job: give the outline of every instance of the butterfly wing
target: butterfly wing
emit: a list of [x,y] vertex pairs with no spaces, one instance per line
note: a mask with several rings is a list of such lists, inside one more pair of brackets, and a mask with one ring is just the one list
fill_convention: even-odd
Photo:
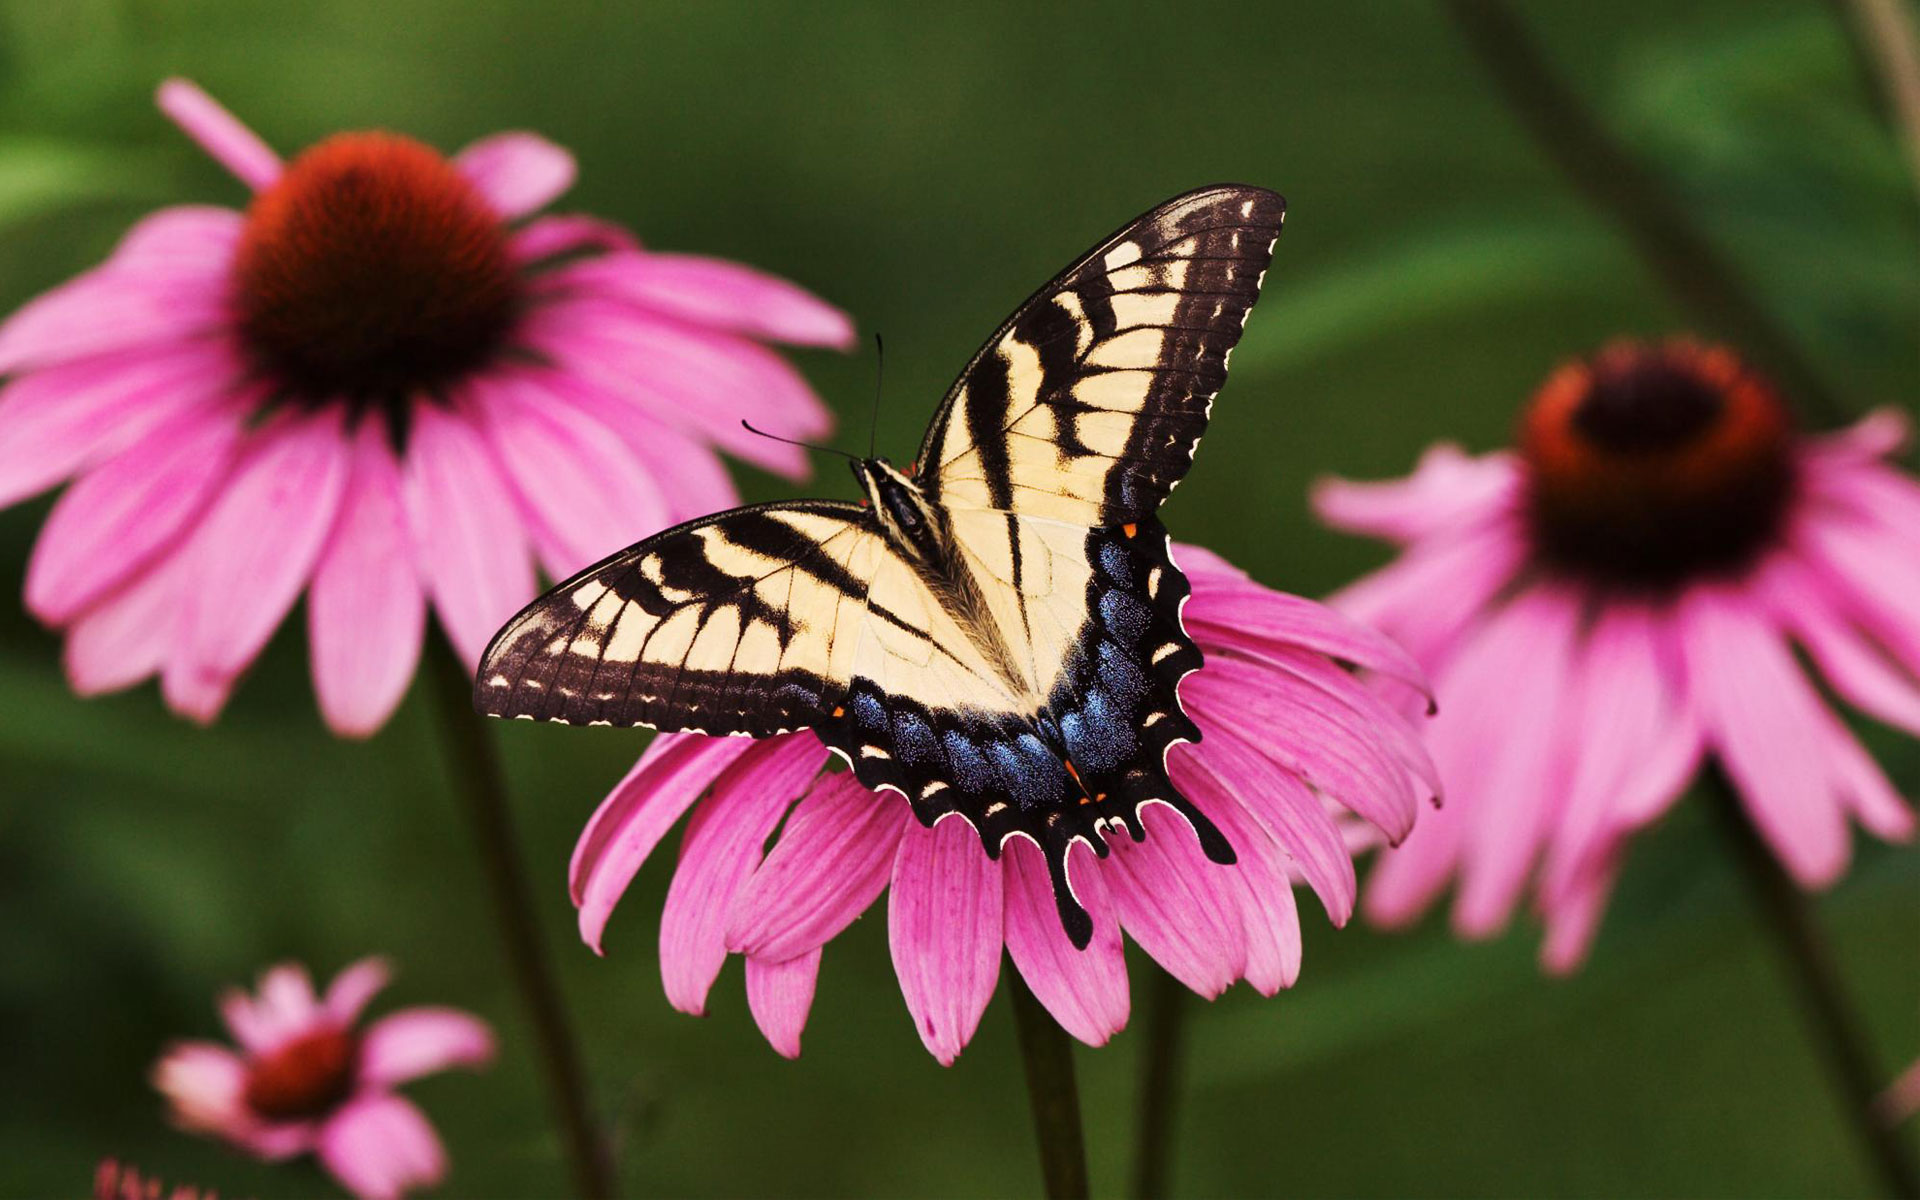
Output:
[[766,736],[808,726],[830,712],[848,677],[859,626],[867,611],[869,583],[891,552],[866,511],[849,502],[807,501],[730,510],[659,533],[579,573],[530,604],[499,632],[483,656],[475,687],[476,706],[485,714],[581,724],[644,725],[660,729]]
[[1284,199],[1265,189],[1230,185],[1198,190],[1162,204],[1107,238],[1028,299],[975,355],[947,395],[929,430],[918,459],[919,479],[928,493],[947,505],[1012,511],[1089,526],[1122,525],[1152,513],[1189,468],[1215,396],[1226,379],[1227,361],[1259,292],[1284,216]]

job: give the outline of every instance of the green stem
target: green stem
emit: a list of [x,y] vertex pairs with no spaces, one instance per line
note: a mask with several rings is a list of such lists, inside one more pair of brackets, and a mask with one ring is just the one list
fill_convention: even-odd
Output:
[[1832,953],[1818,925],[1808,898],[1788,875],[1752,825],[1729,779],[1717,765],[1706,773],[1704,781],[1712,807],[1740,867],[1761,920],[1771,934],[1801,1006],[1811,1042],[1824,1063],[1842,1106],[1843,1116],[1888,1195],[1905,1200],[1920,1198],[1920,1173],[1899,1134],[1879,1119],[1876,1102],[1882,1076],[1875,1068],[1863,1019],[1847,995]]
[[1169,1195],[1179,1106],[1184,1074],[1185,1024],[1189,1006],[1187,988],[1164,970],[1149,969],[1137,1098],[1136,1159],[1131,1195],[1137,1200],[1158,1200]]
[[1015,969],[1007,974],[1036,1133],[1045,1191],[1048,1200],[1087,1200],[1089,1183],[1071,1039],[1034,996]]
[[490,732],[472,707],[472,680],[453,649],[438,636],[429,637],[427,668],[457,793],[471,823],[507,963],[534,1037],[535,1057],[544,1073],[558,1129],[577,1192],[587,1200],[610,1200],[616,1193],[611,1156],[591,1113],[581,1055],[537,919],[533,897],[521,858],[502,767]]
[[1518,120],[1529,130],[1541,151],[1585,199],[1619,228],[1645,265],[1685,311],[1706,330],[1727,339],[1767,370],[1809,413],[1825,424],[1847,421],[1849,410],[1826,385],[1780,323],[1754,298],[1747,282],[1690,220],[1657,178],[1613,139],[1569,85],[1557,75],[1536,40],[1503,0],[1440,0]]
[[1863,73],[1868,76],[1874,92],[1904,151],[1913,185],[1920,190],[1920,39],[1908,0],[1831,0],[1850,36],[1849,40]]

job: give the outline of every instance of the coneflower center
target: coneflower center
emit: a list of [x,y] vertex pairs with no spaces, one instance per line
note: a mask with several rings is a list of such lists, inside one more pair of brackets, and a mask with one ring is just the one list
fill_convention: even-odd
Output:
[[1609,585],[1659,589],[1707,575],[1738,572],[1777,537],[1793,490],[1790,416],[1772,386],[1726,349],[1677,341],[1658,345],[1623,343],[1561,369],[1545,383],[1523,417],[1519,445],[1527,468],[1527,514],[1537,559],[1548,567]]
[[261,1118],[280,1121],[314,1119],[331,1111],[352,1094],[359,1050],[358,1040],[349,1030],[321,1029],[292,1039],[268,1053],[250,1061],[243,1096],[248,1106]]
[[288,400],[309,405],[338,401],[364,406],[436,391],[496,355],[514,323],[522,301],[520,279],[509,254],[504,223],[472,185],[439,153],[411,139],[380,132],[339,134],[305,151],[252,204],[234,267],[233,293],[240,336],[257,366]]

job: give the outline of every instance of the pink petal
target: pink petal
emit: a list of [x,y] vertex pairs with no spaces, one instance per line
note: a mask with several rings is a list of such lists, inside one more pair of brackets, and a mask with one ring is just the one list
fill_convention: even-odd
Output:
[[516,263],[528,267],[550,258],[578,253],[638,250],[638,243],[624,227],[600,219],[576,214],[565,214],[536,218],[510,234],[509,250]]
[[320,1136],[317,1155],[341,1185],[361,1200],[396,1200],[410,1190],[435,1186],[447,1172],[447,1156],[432,1126],[412,1103],[395,1095],[378,1093],[355,1099],[325,1124]]
[[1844,613],[1843,602],[1829,595],[1829,589],[1809,571],[1790,562],[1767,574],[1767,588],[1775,618],[1787,626],[1806,649],[1835,691],[1855,706],[1881,720],[1920,737],[1920,680],[1899,666],[1861,634]]
[[185,1130],[235,1137],[249,1121],[243,1098],[247,1070],[240,1056],[223,1046],[203,1041],[186,1041],[170,1045],[152,1071],[152,1084],[169,1102],[171,1120]]
[[473,393],[489,442],[550,550],[543,555],[545,567],[554,578],[565,578],[588,565],[667,526],[671,509],[644,466],[609,427],[571,405],[556,400],[539,377],[527,372]]
[[495,1054],[494,1036],[486,1023],[464,1012],[443,1007],[419,1007],[397,1011],[371,1024],[362,1039],[359,1072],[362,1085],[386,1089],[426,1075],[460,1067],[478,1068],[491,1062]]
[[1227,873],[1233,887],[1237,887],[1246,943],[1245,979],[1261,994],[1271,996],[1296,982],[1302,954],[1300,926],[1284,852],[1224,783],[1212,775],[1201,755],[1183,752],[1172,762],[1175,785],[1216,824],[1235,850],[1239,862]]
[[183,280],[194,279],[223,290],[246,225],[243,214],[227,208],[204,205],[186,205],[164,208],[139,220],[117,244],[107,264],[113,271],[149,277],[168,276]]
[[533,133],[505,132],[479,140],[459,152],[454,161],[457,168],[506,219],[523,217],[553,201],[573,184],[577,170],[574,157],[567,150]]
[[973,1035],[997,984],[1003,940],[1003,891],[1001,867],[987,857],[976,832],[962,819],[949,817],[928,831],[916,822],[906,824],[894,865],[888,917],[892,958],[904,998],[922,1042],[942,1065],[951,1065]]
[[78,618],[69,628],[62,658],[71,687],[81,696],[91,696],[131,686],[161,669],[176,638],[182,594],[195,583],[185,556],[176,548]]
[[373,996],[386,987],[391,977],[391,968],[385,960],[376,957],[359,960],[341,971],[329,985],[321,1005],[327,1017],[342,1027],[354,1025]]
[[1359,677],[1318,654],[1297,650],[1272,650],[1256,653],[1239,649],[1238,654],[1252,657],[1306,680],[1351,711],[1402,767],[1423,785],[1424,798],[1437,801],[1445,790],[1429,751],[1412,722],[1405,715],[1384,703],[1375,687],[1367,686]]
[[209,154],[241,181],[257,192],[279,179],[282,169],[280,158],[268,145],[198,86],[184,79],[172,78],[163,82],[157,90],[156,101],[160,109]]
[[760,744],[748,739],[684,734],[658,734],[634,768],[607,796],[586,826],[574,850],[569,875],[571,896],[578,909],[578,925],[583,940],[600,954],[605,926],[617,901],[661,838],[725,768]]
[[1324,605],[1250,582],[1196,589],[1182,611],[1182,619],[1195,640],[1211,641],[1228,646],[1246,646],[1254,650],[1294,647],[1307,649],[1388,675],[1430,694],[1424,671],[1400,646],[1381,634]]
[[676,523],[739,505],[740,499],[724,463],[710,445],[669,426],[640,407],[580,377],[555,372],[547,378],[556,395],[594,419],[618,431],[627,449],[632,452],[667,504],[667,523]]
[[1517,520],[1494,520],[1468,529],[1440,534],[1411,549],[1390,565],[1364,577],[1328,598],[1329,604],[1352,618],[1384,630],[1431,672],[1438,673],[1452,651],[1466,639],[1468,631],[1513,583],[1529,553]]
[[400,471],[379,421],[364,421],[352,437],[350,477],[341,511],[314,572],[307,609],[315,688],[327,727],[340,736],[366,737],[381,727],[404,696],[419,658],[425,630],[425,599],[408,529]]
[[1510,454],[1501,453],[1472,458],[1452,443],[1439,443],[1426,450],[1412,476],[1396,481],[1366,483],[1324,477],[1311,488],[1314,512],[1323,522],[1337,529],[1411,544],[1440,530],[1474,522],[1513,503],[1521,479],[1518,464]]
[[1241,737],[1203,706],[1192,709],[1207,737],[1192,754],[1204,762],[1210,773],[1292,858],[1303,879],[1312,887],[1335,926],[1345,925],[1353,910],[1358,882],[1343,833],[1318,794],[1290,770],[1263,756],[1255,741]]
[[1466,937],[1488,936],[1503,927],[1518,902],[1563,805],[1574,764],[1568,748],[1579,746],[1583,733],[1567,701],[1581,690],[1569,660],[1580,614],[1577,599],[1539,588],[1516,599],[1489,627],[1489,632],[1471,666],[1464,654],[1455,678],[1464,702],[1460,712],[1445,711],[1433,723],[1430,738],[1435,757],[1468,824],[1462,848],[1460,889],[1454,924]]
[[796,958],[775,963],[749,956],[745,969],[746,989],[750,1010],[758,1026],[776,1052],[789,1059],[798,1058],[801,1048],[801,1037],[815,992],[822,951],[818,947]]
[[82,275],[29,301],[0,324],[0,373],[12,374],[92,356],[126,351],[167,347],[205,337],[220,328],[225,318],[225,295],[197,280],[183,280],[164,273],[117,271],[109,265]]
[[1069,873],[1075,897],[1093,918],[1094,932],[1086,950],[1076,949],[1062,928],[1045,861],[1039,849],[1025,839],[1013,839],[1003,851],[1005,944],[1016,968],[1041,1004],[1067,1032],[1088,1045],[1101,1046],[1126,1025],[1130,1014],[1130,997],[1121,935],[1106,881],[1091,850],[1079,845],[1070,852]]
[[163,690],[173,708],[199,720],[210,720],[218,709],[202,707],[198,698],[213,693],[222,698],[233,680],[252,662],[303,590],[336,519],[350,461],[337,413],[278,424],[253,435],[229,482],[209,507],[185,551],[197,582],[183,596],[180,638],[163,672]]
[[1718,588],[1700,588],[1685,598],[1682,611],[1687,670],[1711,745],[1737,787],[1750,817],[1788,871],[1805,887],[1829,884],[1843,872],[1850,854],[1843,812],[1831,786],[1821,722],[1830,718],[1781,640],[1738,594]]
[[844,312],[788,281],[741,264],[696,255],[652,253],[602,255],[556,271],[549,278],[554,285],[590,294],[610,295],[692,324],[753,337],[805,345],[846,349],[854,342],[854,323]]
[[1920,675],[1920,605],[1913,600],[1920,592],[1920,556],[1913,555],[1911,542],[1856,520],[1826,520],[1808,523],[1801,536],[1811,569],[1849,615],[1910,671]]
[[429,594],[452,641],[471,670],[495,632],[535,594],[535,581],[527,545],[523,518],[496,458],[489,452],[473,424],[430,403],[414,404],[407,454],[403,468],[403,493]]
[[267,970],[261,978],[255,1005],[256,1014],[269,1030],[271,1041],[305,1032],[322,1016],[307,968],[294,963],[283,963]]
[[269,1014],[262,1012],[256,1007],[252,996],[240,988],[231,988],[220,994],[219,1009],[223,1020],[235,1041],[250,1054],[262,1054],[272,1049],[284,1032]]
[[791,813],[776,844],[743,890],[727,935],[727,949],[774,962],[795,958],[823,946],[860,916],[887,886],[904,824],[912,819],[910,809],[897,796],[877,794],[862,787],[850,772],[822,778]]
[[1369,731],[1323,692],[1285,673],[1260,670],[1223,655],[1185,683],[1182,694],[1196,710],[1210,714],[1209,726],[1224,727],[1261,746],[1266,757],[1277,762],[1381,828],[1394,842],[1404,838],[1414,821],[1415,805],[1405,772],[1370,736]]
[[1851,425],[1834,433],[1810,439],[1810,455],[1854,463],[1888,458],[1904,448],[1912,433],[1912,419],[1901,410],[1891,407],[1881,407],[1873,410]]
[[1569,975],[1583,963],[1597,933],[1616,874],[1616,868],[1610,863],[1583,875],[1558,898],[1551,902],[1545,911],[1546,935],[1541,946],[1540,959],[1542,967],[1552,975]]
[[754,753],[741,757],[715,780],[711,794],[694,813],[683,840],[680,860],[669,889],[659,931],[662,981],[669,1000],[678,1010],[699,1016],[727,955],[725,933],[734,917],[741,892],[761,859],[763,846],[787,810],[815,778],[823,766],[824,750],[812,736],[763,742]]
[[1122,928],[1161,966],[1195,992],[1211,1000],[1242,975],[1246,961],[1246,941],[1238,892],[1229,875],[1233,868],[1208,861],[1184,819],[1162,805],[1152,805],[1143,814],[1148,838],[1137,844],[1125,839],[1114,840],[1112,856],[1101,864]]
[[1841,799],[1867,829],[1885,840],[1903,842],[1911,840],[1915,832],[1915,815],[1886,774],[1850,731],[1829,712],[1822,712],[1825,719],[1822,730],[1830,770]]
[[233,385],[233,363],[210,346],[191,345],[184,349],[90,358],[37,371],[16,380],[0,392],[0,507],[34,494],[139,442],[156,428],[216,399]]
[[619,391],[682,430],[709,439],[736,456],[793,479],[805,478],[808,472],[804,450],[752,434],[740,425],[743,419],[774,434],[804,440],[816,439],[831,430],[833,417],[794,368],[773,351],[747,339],[640,313],[608,301],[572,299],[536,310],[526,323],[528,341],[566,367],[586,372],[598,385]]
[[26,602],[31,612],[50,625],[64,625],[110,593],[169,546],[227,481],[229,464],[241,430],[233,417],[215,418],[194,414],[175,420],[87,474],[62,495],[39,534],[27,571]]

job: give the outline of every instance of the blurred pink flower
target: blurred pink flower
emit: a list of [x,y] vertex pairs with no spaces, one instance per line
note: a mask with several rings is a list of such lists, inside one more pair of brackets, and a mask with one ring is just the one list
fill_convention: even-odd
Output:
[[213,1200],[218,1200],[218,1192],[204,1191],[191,1185],[177,1184],[170,1189],[155,1177],[142,1174],[137,1168],[107,1157],[99,1162],[95,1171],[92,1200],[164,1200]]
[[221,1012],[239,1050],[203,1040],[171,1045],[154,1069],[153,1083],[169,1100],[172,1120],[186,1131],[217,1136],[263,1159],[278,1160],[313,1152],[346,1189],[361,1197],[380,1200],[441,1182],[447,1167],[445,1151],[426,1117],[394,1088],[414,1078],[456,1067],[479,1067],[492,1061],[495,1041],[486,1023],[454,1009],[425,1007],[399,1010],[357,1030],[361,1010],[388,981],[388,969],[370,958],[346,968],[318,998],[305,968],[290,963],[274,967],[262,976],[257,997],[235,988],[221,999]]
[[922,828],[898,794],[868,792],[849,773],[821,774],[828,752],[811,732],[761,740],[661,734],[594,815],[576,847],[570,873],[582,937],[598,951],[612,910],[649,854],[682,814],[692,807],[659,936],[664,987],[675,1008],[699,1015],[729,952],[745,955],[747,1000],[760,1028],[779,1054],[797,1056],[825,946],[891,886],[888,919],[894,965],[917,1032],[938,1061],[950,1064],[968,1043],[996,987],[1003,951],[1060,1025],[1086,1043],[1100,1045],[1126,1024],[1130,1007],[1121,931],[1187,986],[1210,999],[1241,978],[1268,996],[1297,978],[1302,944],[1291,884],[1297,877],[1313,888],[1336,926],[1349,919],[1357,894],[1351,854],[1372,841],[1355,823],[1402,839],[1435,776],[1409,721],[1380,702],[1342,663],[1380,671],[1423,689],[1420,670],[1393,644],[1316,603],[1265,588],[1205,549],[1187,546],[1177,552],[1194,588],[1182,615],[1207,664],[1183,683],[1182,699],[1205,738],[1171,756],[1172,780],[1233,844],[1239,862],[1227,867],[1208,861],[1187,822],[1157,805],[1145,812],[1146,841],[1114,840],[1108,860],[1078,846],[1071,862],[1075,893],[1095,920],[1091,944],[1077,951],[1063,931],[1041,852],[1017,838],[993,861],[964,819]]
[[808,471],[803,451],[741,430],[742,417],[794,438],[824,434],[831,418],[799,374],[761,341],[845,347],[853,332],[844,314],[789,283],[722,260],[644,251],[618,227],[583,216],[531,216],[571,184],[575,163],[566,151],[530,133],[495,134],[446,159],[418,142],[382,132],[336,134],[287,163],[193,84],[174,79],[159,88],[159,106],[256,194],[246,213],[211,207],[166,208],[135,225],[105,264],[27,304],[0,329],[0,505],[76,480],[55,505],[30,559],[25,602],[38,619],[67,633],[67,675],[83,695],[123,688],[157,673],[172,709],[209,721],[304,589],[319,707],[336,733],[365,736],[383,724],[405,691],[421,646],[427,599],[468,661],[535,588],[534,561],[559,578],[652,528],[737,502],[716,449],[796,479]]
[[1490,936],[1505,925],[1531,880],[1548,928],[1542,961],[1555,972],[1576,968],[1588,950],[1629,837],[1667,812],[1710,756],[1723,766],[1756,828],[1792,876],[1809,889],[1836,881],[1849,863],[1849,818],[1889,841],[1912,836],[1915,816],[1795,660],[1796,645],[1838,695],[1879,720],[1920,735],[1920,486],[1885,463],[1907,433],[1903,418],[1884,411],[1835,436],[1796,437],[1778,395],[1727,350],[1678,341],[1656,346],[1620,343],[1551,377],[1523,417],[1519,451],[1471,458],[1449,444],[1429,450],[1410,479],[1389,483],[1323,482],[1314,499],[1327,523],[1401,543],[1400,558],[1333,597],[1334,606],[1395,636],[1433,676],[1441,710],[1427,732],[1450,802],[1373,869],[1364,904],[1370,918],[1392,925],[1415,918],[1456,875],[1455,928],[1466,937]]

